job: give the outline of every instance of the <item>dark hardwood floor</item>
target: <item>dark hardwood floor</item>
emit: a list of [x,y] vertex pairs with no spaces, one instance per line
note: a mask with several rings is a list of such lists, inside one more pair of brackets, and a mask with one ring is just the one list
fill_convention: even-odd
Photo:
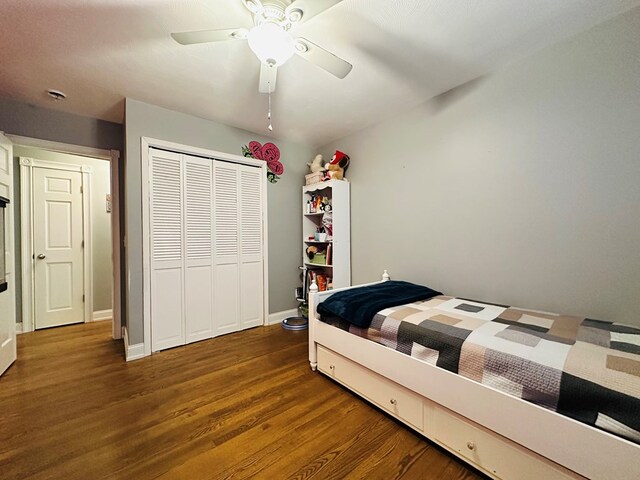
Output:
[[280,326],[262,327],[158,353],[141,360],[125,364],[122,343],[110,339],[110,322],[96,322],[29,333],[18,336],[18,360],[0,379],[0,478],[7,479],[222,479],[448,479],[467,480],[483,478],[459,461],[320,374],[309,371],[306,332],[283,331]]

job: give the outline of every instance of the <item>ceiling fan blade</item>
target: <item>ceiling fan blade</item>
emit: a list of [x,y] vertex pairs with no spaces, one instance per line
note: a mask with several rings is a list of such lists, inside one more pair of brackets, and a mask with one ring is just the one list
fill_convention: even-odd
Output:
[[275,66],[269,66],[261,62],[260,78],[259,83],[259,92],[264,93],[275,92],[276,87],[277,67]]
[[287,18],[294,23],[306,21],[324,11],[343,0],[296,0],[286,8],[285,13]]
[[248,33],[248,30],[243,28],[238,28],[234,29],[229,29],[211,30],[171,33],[171,37],[177,42],[183,45],[187,45],[223,41],[234,39],[245,39]]
[[351,64],[306,39],[300,37],[296,39],[296,53],[303,58],[341,79],[345,78],[353,68]]
[[260,14],[264,13],[265,9],[263,4],[262,4],[261,0],[243,0],[244,3],[246,7],[251,13],[256,14]]

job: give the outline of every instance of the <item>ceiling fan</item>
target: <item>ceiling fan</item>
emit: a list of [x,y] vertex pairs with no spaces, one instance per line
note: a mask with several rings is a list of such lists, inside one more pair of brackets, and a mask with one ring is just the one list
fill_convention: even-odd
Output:
[[298,25],[340,2],[342,0],[242,0],[247,9],[253,14],[254,27],[248,28],[223,29],[172,33],[172,38],[181,45],[186,45],[233,40],[247,40],[250,47],[261,62],[259,89],[260,93],[271,93],[275,91],[277,67],[285,63],[294,53],[341,79],[351,71],[352,65],[328,51],[304,38],[292,36],[289,31]]

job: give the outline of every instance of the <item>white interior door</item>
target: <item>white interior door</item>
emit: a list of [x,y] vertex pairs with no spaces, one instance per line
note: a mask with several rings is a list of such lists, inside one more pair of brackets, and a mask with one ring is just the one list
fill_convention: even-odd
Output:
[[264,177],[261,168],[149,148],[150,268],[151,351],[157,351],[263,324],[264,318],[264,252],[263,241]]
[[263,173],[261,169],[248,166],[240,166],[240,187],[239,192],[240,210],[240,311],[242,328],[247,328],[263,324],[264,287],[263,272],[263,225],[262,212],[263,204],[261,192],[262,192]]
[[213,337],[213,253],[212,224],[213,212],[212,185],[213,163],[210,159],[194,157],[183,155],[184,182],[185,254],[185,288],[184,286],[186,343],[193,342]]
[[42,168],[33,168],[33,220],[35,329],[37,329],[84,322],[84,289],[83,212],[82,177],[80,172]]
[[149,163],[150,180],[151,250],[151,330],[152,352],[185,344],[183,260],[184,256],[183,233],[183,202],[184,192],[180,154],[159,150],[151,149]]
[[16,335],[15,331],[16,325],[15,306],[14,243],[13,198],[13,157],[12,144],[4,135],[0,134],[0,195],[11,200],[5,211],[5,258],[6,278],[8,286],[7,290],[0,293],[0,376],[16,359]]
[[215,280],[214,284],[215,328],[216,335],[232,332],[262,324],[264,315],[263,238],[263,220],[262,215],[263,203],[262,192],[263,172],[259,168],[216,161],[214,176],[215,248]]
[[219,335],[237,331],[241,329],[240,313],[240,297],[239,292],[240,280],[239,257],[239,232],[240,228],[238,192],[239,186],[239,165],[228,162],[214,161],[214,248],[215,252],[214,315],[215,334]]

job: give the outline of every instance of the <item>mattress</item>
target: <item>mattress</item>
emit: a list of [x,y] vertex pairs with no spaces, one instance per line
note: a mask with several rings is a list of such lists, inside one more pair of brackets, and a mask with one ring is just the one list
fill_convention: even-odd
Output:
[[440,295],[427,300],[384,309],[375,314],[369,328],[358,327],[341,318],[323,316],[322,320],[359,336],[500,391],[640,444],[640,329],[617,323],[529,310]]

